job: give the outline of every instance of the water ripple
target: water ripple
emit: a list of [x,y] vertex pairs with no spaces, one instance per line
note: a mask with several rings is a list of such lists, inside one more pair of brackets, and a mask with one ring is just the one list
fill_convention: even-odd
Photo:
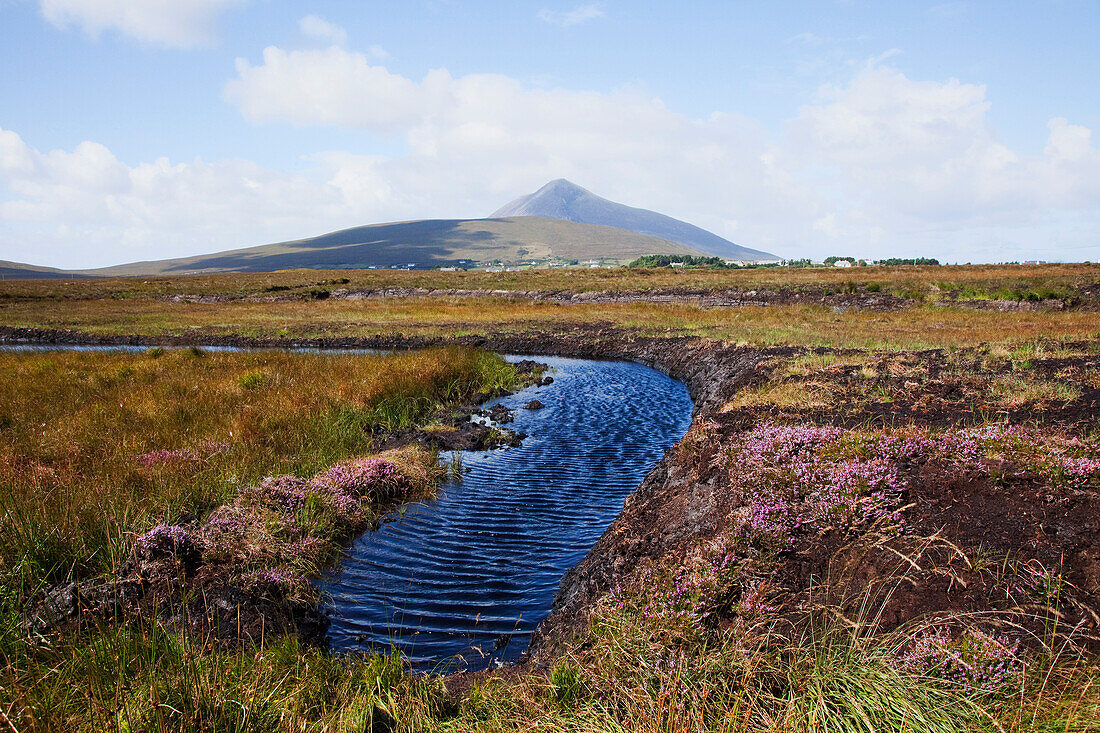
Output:
[[521,448],[461,454],[464,480],[445,484],[436,499],[392,513],[379,529],[356,539],[340,569],[321,583],[329,598],[329,643],[338,651],[399,649],[416,670],[483,668],[495,662],[515,660],[527,646],[532,631],[549,611],[562,576],[586,554],[661,455],[687,431],[692,404],[683,385],[651,369],[636,364],[539,357],[554,368],[554,383],[497,400],[515,409],[537,396],[546,407],[537,411],[517,410],[513,429],[529,434]]

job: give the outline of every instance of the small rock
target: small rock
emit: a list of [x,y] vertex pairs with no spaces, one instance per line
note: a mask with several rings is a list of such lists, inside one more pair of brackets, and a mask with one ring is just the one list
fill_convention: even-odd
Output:
[[541,382],[542,385],[545,386],[553,383],[554,379],[552,377],[546,376],[548,377],[543,378]]
[[536,399],[532,400],[525,405],[525,409],[530,410],[537,410],[542,409],[546,406],[540,401]]
[[497,404],[488,410],[488,416],[494,421],[499,424],[505,424],[513,421],[513,415],[512,411],[502,405]]

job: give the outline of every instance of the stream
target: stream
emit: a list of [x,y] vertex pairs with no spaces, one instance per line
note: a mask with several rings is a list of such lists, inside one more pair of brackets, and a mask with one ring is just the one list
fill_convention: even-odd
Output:
[[[442,672],[482,669],[518,659],[526,649],[535,628],[548,615],[564,573],[579,563],[622,509],[624,500],[636,489],[665,452],[685,434],[691,422],[692,402],[684,385],[652,369],[634,363],[534,356],[551,367],[552,383],[490,401],[484,407],[500,404],[515,410],[515,420],[504,427],[529,435],[520,447],[456,453],[450,457],[461,465],[461,479],[446,481],[432,500],[404,505],[385,516],[379,528],[355,539],[341,564],[317,582],[327,600],[328,642],[335,652],[399,652],[414,670]],[[144,346],[45,346],[17,344],[0,346],[2,351],[140,351]],[[546,406],[530,411],[522,406],[536,398]],[[201,347],[206,350],[244,350],[237,347]],[[348,349],[342,353],[384,353],[376,351]]]
[[[491,401],[516,410],[514,422],[506,427],[529,435],[519,448],[457,453],[463,471],[461,480],[447,481],[431,501],[406,505],[387,516],[379,528],[356,539],[341,565],[321,582],[331,623],[327,638],[335,652],[399,650],[414,670],[443,672],[480,669],[517,659],[525,650],[536,626],[548,614],[563,575],[580,561],[621,510],[625,500],[668,449],[683,436],[690,424],[692,403],[684,385],[654,370],[634,363],[536,357],[553,368],[554,383]],[[536,398],[546,406],[539,410],[523,410],[523,405]]]

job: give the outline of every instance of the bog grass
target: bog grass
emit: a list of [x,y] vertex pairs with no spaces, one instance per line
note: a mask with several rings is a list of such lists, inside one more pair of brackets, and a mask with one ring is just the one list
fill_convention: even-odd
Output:
[[0,302],[22,299],[127,299],[158,298],[177,294],[275,297],[302,296],[326,290],[396,288],[517,290],[624,291],[663,289],[696,289],[825,288],[838,293],[872,292],[933,301],[941,298],[1031,300],[1072,295],[1079,287],[1100,281],[1100,264],[1085,264],[865,267],[854,269],[824,268],[774,268],[727,270],[637,269],[624,268],[602,269],[580,268],[491,273],[484,271],[453,272],[382,270],[290,270],[268,273],[247,273],[57,280],[0,281]]
[[[128,555],[135,538],[155,524],[203,514],[232,500],[266,475],[288,474],[306,477],[344,459],[376,451],[378,440],[393,430],[430,421],[437,411],[479,394],[517,386],[515,371],[495,354],[456,347],[385,356],[277,352],[229,352],[160,348],[139,352],[0,352],[0,641],[0,727],[23,731],[133,731],[370,730],[373,724],[389,720],[399,691],[404,716],[411,712],[421,684],[403,675],[397,658],[379,656],[359,665],[300,648],[293,638],[265,639],[257,648],[231,649],[176,633],[145,617],[115,624],[85,625],[33,639],[25,631],[23,613],[31,597],[44,585],[114,572]],[[389,451],[384,456],[423,492],[437,472],[427,452]]]
[[266,476],[285,474],[307,477],[340,460],[375,450],[376,437],[426,420],[440,408],[479,393],[515,385],[513,369],[495,355],[459,348],[446,348],[388,356],[286,353],[277,351],[242,353],[155,349],[139,353],[53,352],[0,354],[0,502],[0,563],[29,583],[97,573],[116,567],[127,551],[132,537],[158,521],[172,522],[185,515],[200,516]]
[[818,609],[804,631],[795,635],[764,622],[705,632],[674,620],[639,620],[631,611],[604,609],[596,616],[583,644],[573,648],[546,672],[484,676],[458,697],[447,696],[442,679],[407,675],[396,655],[380,654],[363,659],[334,657],[301,646],[291,637],[273,638],[247,650],[207,647],[153,625],[129,625],[95,629],[61,638],[48,648],[32,648],[14,635],[5,633],[0,684],[3,721],[19,731],[321,731],[341,733],[368,731],[589,731],[596,733],[699,731],[730,733],[909,731],[913,733],[971,731],[1094,731],[1100,729],[1100,670],[1054,647],[1031,654],[1009,684],[982,694],[897,663],[899,653],[924,631],[919,627],[877,634],[871,618],[841,619],[826,609]]
[[616,328],[647,336],[704,336],[758,346],[785,345],[848,348],[918,349],[975,345],[988,342],[1023,343],[1042,338],[1081,339],[1100,336],[1096,313],[1084,311],[977,311],[959,307],[926,305],[886,312],[855,310],[840,312],[817,306],[782,306],[727,308],[704,308],[688,305],[641,303],[566,306],[494,299],[409,298],[372,301],[301,301],[277,303],[236,302],[208,304],[104,300],[12,303],[0,310],[0,326],[70,329],[96,336],[174,337],[200,342],[205,337],[238,335],[277,340],[347,336],[366,338],[397,334],[428,337],[536,333],[568,334],[595,326]]

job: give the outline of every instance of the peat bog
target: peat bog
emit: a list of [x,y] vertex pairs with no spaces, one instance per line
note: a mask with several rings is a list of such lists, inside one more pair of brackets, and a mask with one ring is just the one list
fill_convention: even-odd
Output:
[[[228,279],[160,279],[155,283],[3,284],[3,338],[84,343],[272,345],[387,348],[453,347],[391,357],[404,367],[389,372],[384,358],[244,353],[0,354],[6,381],[0,404],[0,446],[4,451],[3,714],[18,730],[428,730],[1100,730],[1100,521],[1100,337],[1093,266],[1030,268],[869,268],[851,290],[838,272],[792,273],[791,289],[851,302],[733,304],[666,300],[671,273],[586,274],[576,291],[654,291],[624,303],[581,299],[569,304],[487,295],[259,300],[249,289],[202,303],[173,297],[226,291]],[[256,512],[232,550],[258,570],[286,571],[252,593],[308,602],[309,578],[336,559],[334,551],[389,508],[374,492],[387,483],[404,487],[396,498],[428,496],[439,479],[428,456],[493,389],[515,390],[529,378],[472,346],[503,353],[625,359],[657,368],[685,385],[694,403],[689,430],[644,478],[595,545],[568,572],[521,665],[442,676],[417,674],[392,653],[333,655],[312,647],[293,622],[236,635],[158,613],[82,615],[28,637],[28,612],[47,586],[123,580],[136,570],[168,600],[192,588],[190,539],[205,547],[225,512]],[[685,274],[703,295],[781,289],[771,271]],[[432,286],[428,274],[357,274],[347,287]],[[547,406],[498,425],[524,432],[524,420],[554,419],[557,381],[534,395]],[[413,509],[381,529],[428,543]],[[545,274],[510,273],[506,288],[543,292]],[[444,287],[486,286],[460,272],[439,276]],[[493,453],[462,458],[474,475]],[[380,478],[380,461],[392,464],[404,478]],[[302,272],[268,276],[289,287]],[[886,310],[864,299],[890,296]],[[499,454],[520,457],[534,443]]]

